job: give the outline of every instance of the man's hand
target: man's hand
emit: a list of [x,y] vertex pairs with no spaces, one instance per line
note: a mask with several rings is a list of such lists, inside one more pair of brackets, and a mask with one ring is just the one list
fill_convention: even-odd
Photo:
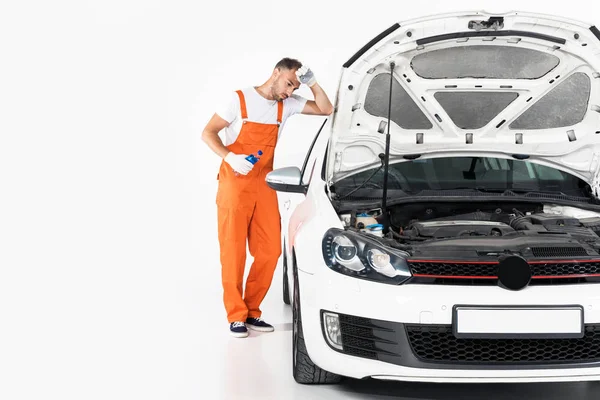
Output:
[[314,74],[309,67],[305,66],[301,66],[296,72],[296,75],[300,83],[308,85],[309,87],[313,86],[316,82],[316,78],[315,78]]
[[229,164],[234,171],[238,173],[243,175],[247,175],[251,171],[254,166],[255,165],[245,159],[249,155],[243,154],[237,154],[230,152],[225,156],[224,161]]

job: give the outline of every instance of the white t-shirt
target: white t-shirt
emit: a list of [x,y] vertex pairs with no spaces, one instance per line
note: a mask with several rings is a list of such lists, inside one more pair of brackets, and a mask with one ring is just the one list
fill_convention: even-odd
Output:
[[[277,101],[273,100],[268,100],[259,94],[254,87],[242,89],[245,99],[248,121],[266,124],[277,124]],[[224,143],[226,146],[235,142],[239,134],[242,124],[240,100],[238,95],[234,90],[226,100],[217,106],[216,114],[231,124],[225,128],[225,139]],[[283,101],[283,109],[282,122],[279,128],[278,138],[280,136],[287,119],[293,115],[302,112],[307,100],[300,96],[293,94]]]

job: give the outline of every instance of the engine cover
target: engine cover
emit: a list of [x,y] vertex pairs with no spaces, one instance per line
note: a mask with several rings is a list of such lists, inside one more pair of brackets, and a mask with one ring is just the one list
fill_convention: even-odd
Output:
[[412,229],[414,235],[422,237],[441,238],[469,236],[503,236],[515,232],[515,230],[505,223],[493,221],[480,221],[458,220],[447,220],[439,221],[432,221],[416,222],[410,225],[410,229]]

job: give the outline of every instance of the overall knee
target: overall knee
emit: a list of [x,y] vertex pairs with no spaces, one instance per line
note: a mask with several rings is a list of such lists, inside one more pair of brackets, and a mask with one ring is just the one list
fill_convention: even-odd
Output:
[[276,264],[280,257],[282,253],[281,248],[280,246],[271,246],[269,247],[264,249],[263,256],[265,261],[270,262],[268,263]]

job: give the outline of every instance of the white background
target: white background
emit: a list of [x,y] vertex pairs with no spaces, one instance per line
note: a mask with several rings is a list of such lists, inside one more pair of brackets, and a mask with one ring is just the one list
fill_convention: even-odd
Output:
[[[341,65],[370,39],[394,23],[439,12],[474,10],[497,12],[516,10],[555,14],[600,25],[600,2],[580,1],[325,1],[181,1],[137,0],[61,1],[3,1],[0,7],[0,399],[184,399],[211,398],[202,385],[211,380],[211,361],[220,356],[209,338],[228,335],[222,303],[214,200],[219,159],[200,140],[201,131],[214,111],[215,105],[227,92],[266,81],[279,58],[294,57],[309,65],[333,102]],[[277,165],[302,163],[302,155],[323,118],[296,115],[289,121],[277,153]],[[310,97],[310,91],[303,86],[299,94]]]

